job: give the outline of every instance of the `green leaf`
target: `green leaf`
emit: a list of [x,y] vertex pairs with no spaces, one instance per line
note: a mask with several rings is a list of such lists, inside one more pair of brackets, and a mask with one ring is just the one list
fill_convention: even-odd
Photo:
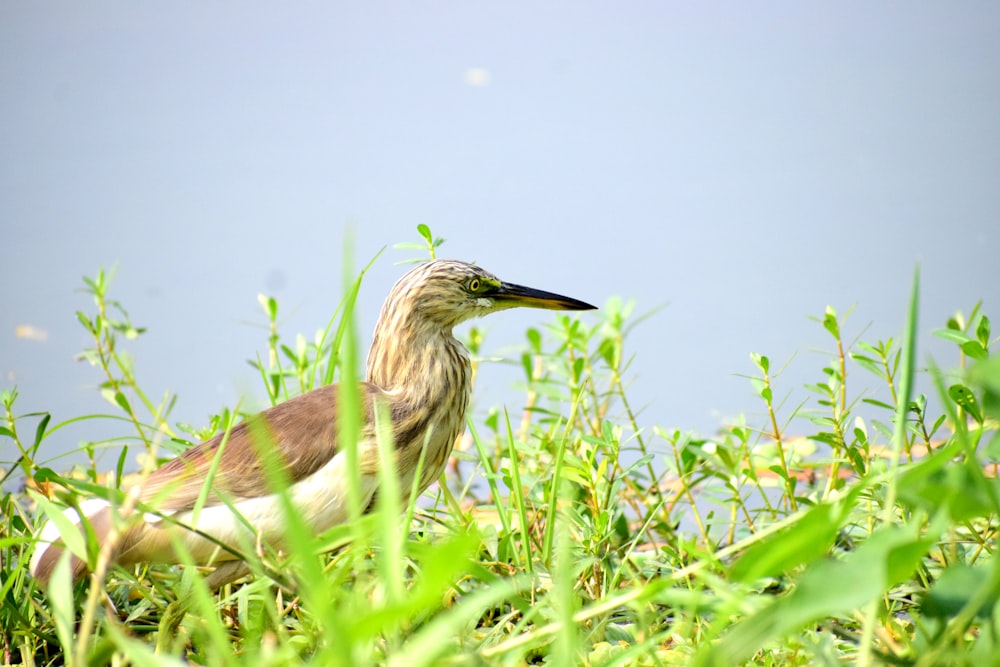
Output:
[[36,428],[34,446],[39,445],[44,438],[46,429],[52,416],[48,413],[44,413]]
[[895,410],[895,407],[882,401],[874,399],[867,398],[863,398],[861,402],[868,404],[878,407],[893,411]]
[[270,297],[262,293],[259,293],[257,299],[259,304],[262,306],[270,321],[274,322],[277,318],[278,302],[272,297]]
[[617,366],[616,360],[617,344],[610,338],[604,338],[600,343],[598,347],[598,352],[609,368],[616,368]]
[[827,306],[824,316],[823,323],[824,328],[836,339],[840,340],[839,322],[838,324],[836,312],[831,306]]
[[960,345],[973,340],[970,336],[963,331],[952,328],[950,328],[952,323],[949,321],[949,328],[934,330],[933,335],[939,338],[953,342]]
[[956,465],[953,460],[960,450],[962,444],[956,440],[937,450],[934,454],[918,464],[908,467],[898,481],[899,500],[910,507],[920,508],[933,516],[944,508],[954,521],[964,521],[979,517],[985,517],[997,511],[998,480],[985,478],[977,462],[973,459]]
[[69,558],[64,555],[56,565],[47,590],[56,628],[56,633],[63,650],[67,665],[76,665],[73,642],[75,635],[74,630],[75,616]]
[[418,224],[417,227],[418,234],[430,245],[433,245],[433,237],[430,228],[425,224]]
[[971,384],[983,388],[988,395],[992,394],[1000,397],[1000,355],[996,355],[985,360],[980,361],[973,365],[969,370],[968,379]]
[[42,495],[30,489],[29,492],[44,513],[48,520],[55,524],[60,534],[60,539],[68,551],[82,560],[87,561],[87,548],[84,534],[81,530],[79,524],[70,519],[61,508],[57,506]]
[[765,374],[767,374],[769,369],[769,361],[768,357],[761,355],[757,353],[751,353],[750,355],[751,359],[756,366]]
[[33,476],[36,482],[41,483],[54,482],[60,485],[63,481],[62,477],[52,469],[47,467],[42,467],[37,469]]
[[521,364],[525,374],[526,380],[530,383],[534,379],[533,364],[531,355],[526,352],[521,355]]
[[602,421],[601,427],[602,435],[605,443],[617,443],[618,439],[618,435],[616,433],[616,427],[612,421],[606,419]]
[[116,404],[120,407],[128,414],[133,414],[128,400],[124,394],[120,391],[116,391],[114,395],[114,400]]
[[767,577],[777,576],[795,567],[818,558],[827,552],[832,544],[860,489],[858,486],[839,502],[819,504],[802,514],[791,526],[752,545],[732,566],[731,574],[734,579],[748,583]]
[[882,367],[880,363],[874,359],[857,353],[849,353],[850,358],[870,372],[881,377],[882,373]]
[[536,354],[541,354],[542,342],[542,338],[541,334],[537,328],[532,327],[527,330],[526,335],[532,350]]
[[[939,576],[923,599],[921,606],[923,613],[928,616],[943,619],[955,616],[977,596],[982,595],[985,588],[989,585],[990,575],[987,567],[975,567],[960,563],[947,568]],[[985,619],[992,617],[992,611],[1000,598],[1000,592],[994,588],[985,595],[985,599],[976,607],[975,616]]]
[[987,316],[983,315],[980,319],[976,332],[976,335],[984,350],[988,349],[990,337],[990,321]]
[[80,323],[86,330],[92,334],[96,333],[95,332],[94,324],[91,321],[86,314],[81,311],[77,311],[76,314],[77,318]]
[[979,360],[987,358],[987,352],[983,345],[978,341],[974,340],[970,340],[960,345],[960,347],[964,354],[971,358]]
[[983,417],[976,397],[972,390],[965,386],[960,384],[955,384],[949,387],[948,392],[951,399],[961,408],[974,418],[979,424],[983,424]]

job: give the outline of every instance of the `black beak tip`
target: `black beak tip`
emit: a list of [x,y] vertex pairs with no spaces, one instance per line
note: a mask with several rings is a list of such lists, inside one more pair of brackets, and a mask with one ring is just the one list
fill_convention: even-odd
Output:
[[591,310],[598,310],[596,306],[580,300],[554,293],[510,283],[503,283],[498,292],[498,297],[512,302],[517,305],[556,310],[578,311]]

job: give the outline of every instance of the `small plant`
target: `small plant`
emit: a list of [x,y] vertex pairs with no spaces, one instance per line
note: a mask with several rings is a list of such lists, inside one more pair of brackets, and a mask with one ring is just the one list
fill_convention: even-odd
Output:
[[[707,437],[667,425],[641,430],[625,387],[636,360],[627,351],[628,334],[643,321],[631,303],[612,298],[595,317],[554,316],[546,327],[528,329],[521,350],[507,359],[523,369],[518,396],[474,416],[441,483],[400,512],[398,481],[384,474],[376,511],[320,535],[311,534],[288,502],[286,550],[238,545],[254,576],[213,592],[195,566],[102,566],[102,546],[82,540],[74,547],[100,574],[73,587],[65,573],[43,591],[25,570],[40,520],[85,497],[119,498],[123,480],[244,419],[239,406],[224,407],[204,425],[171,424],[172,393],[156,401],[139,380],[142,330],[112,298],[108,274],[84,281],[94,309],[77,317],[94,341],[80,356],[98,371],[111,413],[76,418],[113,420],[121,436],[84,447],[86,463],[66,472],[46,464],[49,439],[75,420],[54,424],[48,415],[18,415],[16,388],[0,392],[6,489],[15,474],[25,476],[28,490],[5,490],[0,502],[0,650],[12,664],[319,664],[342,665],[535,664],[634,665],[988,664],[998,652],[1000,568],[995,557],[1000,499],[996,476],[1000,447],[1000,362],[991,354],[990,321],[978,305],[935,333],[958,346],[958,370],[945,373],[932,364],[927,375],[943,407],[940,415],[930,414],[932,401],[915,392],[918,281],[901,338],[849,344],[847,319],[829,307],[818,320],[835,347],[810,390],[815,399],[788,409],[776,398],[782,378],[766,354],[752,354],[752,383],[767,415],[761,426],[738,421]],[[316,335],[285,340],[278,324],[279,302],[260,296],[269,331],[264,353],[251,361],[271,404],[333,381],[352,382],[360,358],[351,315],[366,269],[344,281],[349,285],[337,314]],[[488,341],[475,326],[465,336],[475,366],[485,358]],[[110,445],[122,448],[112,471],[99,470],[94,451]],[[422,225],[416,250],[433,256],[443,241]],[[878,383],[873,393],[855,385],[866,374]],[[803,422],[815,429],[805,435],[788,431]]]

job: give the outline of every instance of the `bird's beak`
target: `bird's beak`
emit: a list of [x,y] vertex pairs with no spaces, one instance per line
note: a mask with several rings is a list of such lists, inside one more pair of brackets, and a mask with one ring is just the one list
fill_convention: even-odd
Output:
[[519,306],[557,310],[596,310],[595,306],[576,299],[536,289],[510,283],[502,282],[492,296],[498,305],[513,307]]

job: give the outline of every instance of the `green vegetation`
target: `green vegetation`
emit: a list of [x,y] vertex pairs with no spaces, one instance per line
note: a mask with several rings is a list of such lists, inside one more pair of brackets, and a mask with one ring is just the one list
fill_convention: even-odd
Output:
[[[294,510],[287,515],[289,554],[243,544],[255,576],[212,593],[197,567],[116,568],[72,587],[65,571],[41,591],[26,570],[34,533],[59,502],[95,495],[114,498],[120,479],[141,460],[146,467],[235,423],[239,409],[224,409],[201,429],[169,422],[173,396],[157,402],[141,387],[127,345],[141,357],[141,328],[133,326],[102,272],[86,283],[97,310],[77,315],[94,342],[81,356],[103,375],[101,389],[115,413],[82,417],[120,420],[124,449],[109,476],[93,462],[97,443],[84,446],[90,462],[64,475],[45,466],[47,442],[69,423],[52,424],[48,415],[16,415],[16,390],[4,391],[0,440],[7,480],[19,470],[31,480],[31,491],[4,492],[0,533],[0,652],[12,664],[259,665],[604,665],[821,665],[846,664],[995,665],[1000,654],[1000,567],[995,557],[1000,497],[996,474],[1000,452],[1000,356],[990,356],[990,320],[975,307],[967,318],[958,314],[937,334],[957,344],[960,369],[946,374],[931,363],[927,376],[942,400],[944,415],[930,415],[925,397],[914,395],[918,279],[903,339],[847,344],[842,321],[829,307],[820,321],[836,349],[811,390],[816,401],[782,415],[766,355],[751,356],[758,375],[751,379],[768,414],[767,424],[726,426],[710,440],[663,427],[640,433],[622,381],[634,360],[625,347],[629,331],[641,322],[630,305],[611,299],[595,316],[556,316],[545,329],[528,329],[521,358],[524,394],[505,397],[505,406],[473,419],[446,478],[400,517],[395,477],[385,475],[378,511],[321,535],[310,534]],[[265,355],[254,362],[272,403],[328,382],[355,379],[360,356],[351,318],[361,271],[330,324],[313,339],[282,340],[275,299],[260,298],[271,325]],[[845,379],[860,369],[879,379],[879,397],[860,398]],[[797,439],[783,429],[796,412],[809,415],[818,432]],[[69,545],[101,572],[103,545]],[[483,332],[473,327],[465,340],[475,359],[484,353]],[[441,244],[421,226],[425,253]],[[863,419],[856,414],[863,403],[882,419]]]

